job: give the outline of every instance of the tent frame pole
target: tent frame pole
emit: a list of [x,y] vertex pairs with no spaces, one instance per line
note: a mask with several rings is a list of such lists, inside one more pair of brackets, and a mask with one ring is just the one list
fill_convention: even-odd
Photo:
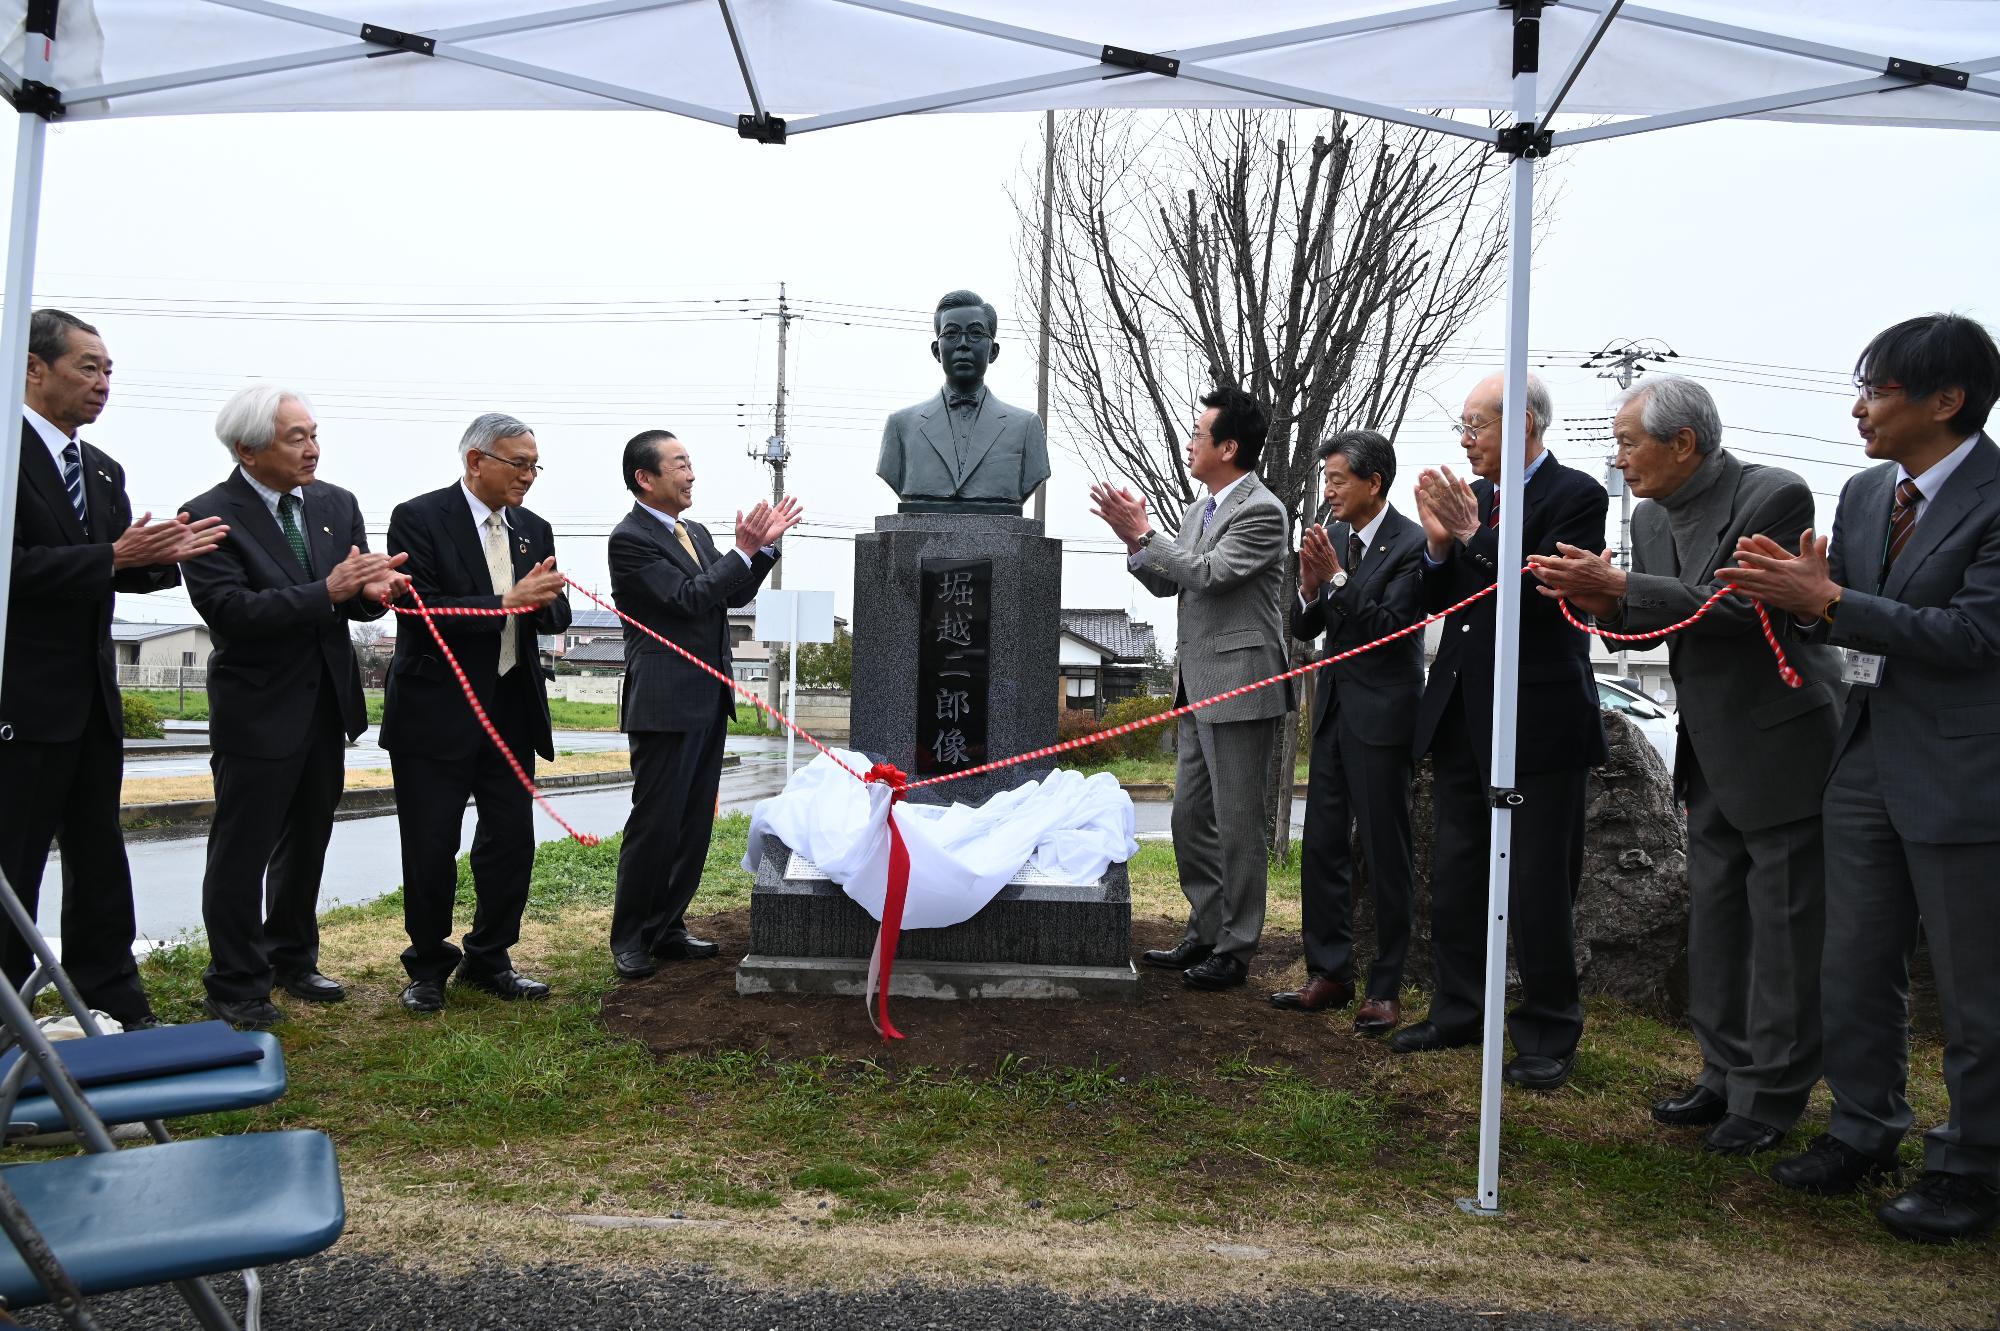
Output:
[[[0,531],[9,535],[0,545],[0,640],[4,640],[11,604],[13,541],[18,501],[25,377],[33,304],[35,262],[47,127],[44,114],[22,109],[17,116],[16,155],[9,213],[9,236],[4,281],[5,305],[0,317],[0,375],[4,375],[4,415],[0,415]],[[53,0],[45,8],[46,31],[25,33],[23,80],[53,85],[54,37],[57,3]],[[29,6],[31,17],[42,6]],[[4,669],[4,653],[0,653],[0,669]]]
[[1491,800],[1477,1194],[1458,1203],[1467,1213],[1488,1217],[1500,1214],[1499,1173],[1513,811],[1521,804],[1515,785],[1518,693],[1522,544],[1534,180],[1538,152],[1534,135],[1540,38],[1541,0],[1516,0],[1513,19],[1515,62],[1512,86],[1515,129],[1529,131],[1518,139],[1512,164],[1508,250],[1508,319],[1503,392],[1499,538],[1490,767]]

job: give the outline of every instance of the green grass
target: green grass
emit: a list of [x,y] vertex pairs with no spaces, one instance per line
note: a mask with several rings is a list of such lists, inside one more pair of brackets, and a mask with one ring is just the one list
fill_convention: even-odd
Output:
[[[676,1209],[737,1223],[701,1252],[780,1279],[853,1281],[859,1268],[840,1240],[929,1252],[940,1233],[979,1256],[921,1270],[939,1278],[996,1278],[1011,1270],[1062,1285],[1076,1274],[1058,1255],[1087,1244],[1094,1279],[1150,1290],[1179,1289],[1208,1242],[1262,1243],[1297,1255],[1255,1275],[1260,1289],[1283,1282],[1360,1284],[1632,1321],[1721,1310],[1750,1323],[1849,1321],[1973,1324],[2000,1302],[1992,1244],[1919,1251],[1885,1237],[1862,1202],[1791,1197],[1760,1176],[1762,1164],[1714,1159],[1646,1119],[1645,1104],[1697,1063],[1687,1033],[1615,1002],[1592,1001],[1576,1079],[1556,1096],[1508,1095],[1503,1130],[1504,1224],[1463,1221],[1450,1201],[1472,1190],[1479,1104],[1476,1050],[1396,1060],[1326,1024],[1327,1069],[1261,1065],[1248,1051],[1158,1077],[1127,1077],[1113,1062],[1041,1067],[1010,1056],[980,1073],[925,1067],[922,1034],[870,1061],[733,1050],[659,1058],[608,1031],[598,1012],[616,986],[602,949],[617,853],[616,837],[596,849],[549,842],[537,852],[522,948],[556,991],[547,1004],[506,1004],[458,991],[440,1019],[415,1023],[396,1008],[401,895],[328,913],[322,931],[330,966],[357,987],[350,1003],[301,1011],[282,1028],[292,1090],[278,1105],[208,1121],[214,1131],[311,1125],[335,1136],[362,1241],[398,1244],[410,1223],[429,1233],[478,1227],[473,1246],[535,1259],[555,1240],[531,1219],[581,1210],[657,1216]],[[740,867],[748,819],[720,819],[693,915],[746,906],[751,881]],[[152,954],[144,968],[156,1007],[173,1021],[197,1017],[205,950],[197,942]],[[1154,914],[1178,902],[1171,846],[1147,842],[1131,865],[1136,909]],[[1916,1051],[1910,1089],[1919,1124],[1937,1121],[1946,1108],[1935,1046]],[[756,1226],[798,1214],[828,1248],[786,1249]],[[1296,913],[1297,869],[1273,869],[1273,914]],[[469,875],[461,863],[461,911],[469,918]]]
[[[1146,783],[1162,783],[1170,785],[1174,782],[1176,761],[1173,755],[1164,754],[1143,758],[1122,757],[1105,762],[1079,766],[1078,770],[1086,773],[1109,772],[1125,784]],[[1295,782],[1305,782],[1308,772],[1308,757],[1302,754],[1295,765]]]

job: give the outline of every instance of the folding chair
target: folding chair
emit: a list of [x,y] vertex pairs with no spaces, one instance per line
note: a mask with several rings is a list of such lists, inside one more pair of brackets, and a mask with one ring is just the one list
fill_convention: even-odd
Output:
[[[0,1110],[25,1087],[36,1091],[0,1118],[0,1122],[70,1127],[86,1154],[0,1169],[0,1229],[12,1242],[13,1252],[0,1251],[0,1296],[10,1308],[49,1303],[72,1331],[88,1331],[94,1324],[80,1301],[91,1294],[172,1282],[207,1331],[237,1331],[204,1276],[240,1269],[246,1284],[245,1331],[259,1331],[261,1297],[255,1265],[311,1255],[330,1246],[344,1228],[344,1201],[331,1142],[323,1133],[295,1131],[176,1142],[166,1132],[163,1117],[267,1103],[284,1092],[284,1071],[276,1041],[206,1023],[170,1036],[163,1030],[104,1036],[6,879],[0,874],[0,908],[31,946],[39,965],[19,993],[0,983],[0,1021],[19,1052],[0,1078]],[[34,1021],[29,1002],[43,985],[52,983],[87,1034],[60,1052]],[[116,1149],[105,1126],[107,1112],[117,1121],[144,1121],[156,1144],[124,1153]],[[190,1066],[189,1048],[207,1045],[206,1066]],[[87,1093],[70,1064],[74,1063],[97,1084]]]

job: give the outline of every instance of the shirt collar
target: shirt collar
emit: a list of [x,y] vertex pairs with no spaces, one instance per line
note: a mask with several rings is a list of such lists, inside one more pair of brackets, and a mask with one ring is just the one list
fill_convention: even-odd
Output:
[[1523,474],[1523,483],[1524,487],[1528,480],[1532,478],[1543,462],[1551,457],[1551,453],[1545,447],[1526,467]]
[[24,418],[44,442],[60,469],[62,464],[61,455],[72,440],[28,405],[22,404]]
[[[488,517],[495,511],[478,498],[461,480],[460,485],[461,491],[469,506],[475,528],[483,530]],[[504,507],[500,510],[503,526],[512,529]]]
[[1252,473],[1246,471],[1235,480],[1226,485],[1219,490],[1213,492],[1211,497],[1218,513],[1230,494],[1248,478]]
[[289,494],[303,502],[303,487],[295,487],[289,491],[281,492],[271,489],[253,476],[239,463],[238,473],[260,498],[268,509],[276,517],[281,494]]
[[671,533],[676,532],[680,522],[675,517],[642,502],[638,502],[637,506],[653,516],[665,525]]
[[[1975,432],[1950,453],[1927,469],[1921,476],[1915,477],[1920,491],[1926,501],[1935,499],[1942,490],[1952,474],[1969,454],[1979,438],[1979,433]],[[1898,484],[1912,477],[1903,465],[1898,463]]]
[[1360,537],[1364,554],[1373,545],[1374,540],[1390,510],[1390,504],[1384,503],[1373,518],[1362,528],[1355,530],[1354,534]]

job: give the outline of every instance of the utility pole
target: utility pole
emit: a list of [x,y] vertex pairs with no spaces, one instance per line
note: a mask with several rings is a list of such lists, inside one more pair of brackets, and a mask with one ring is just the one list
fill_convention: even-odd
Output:
[[[1044,137],[1045,141],[1042,211],[1043,239],[1041,273],[1037,411],[1046,431],[1049,419],[1049,403],[1053,229],[1053,177],[1055,160],[1054,111],[1045,111]],[[1046,479],[1037,488],[1034,495],[1033,518],[1039,524],[1046,520]]]
[[[1645,339],[1637,341],[1611,342],[1581,363],[1581,368],[1598,368],[1600,377],[1616,381],[1621,391],[1630,390],[1635,378],[1648,370],[1645,359],[1677,358],[1677,352],[1655,339]],[[1620,567],[1629,571],[1631,564],[1631,495],[1622,473],[1606,461],[1606,489],[1618,498],[1620,510],[1618,551]],[[1617,653],[1618,668],[1621,678],[1631,678],[1629,647],[1621,644]]]
[[[771,468],[772,476],[772,501],[774,505],[785,497],[785,473],[790,454],[785,432],[787,393],[788,331],[791,317],[787,299],[786,284],[781,282],[778,306],[777,371],[773,431],[760,451],[753,446],[751,452]],[[781,685],[774,655],[767,642],[767,703],[775,711],[790,712],[783,704]],[[781,590],[783,566],[781,562],[772,569],[768,585],[773,590]],[[798,645],[792,643],[789,650],[795,653]]]

